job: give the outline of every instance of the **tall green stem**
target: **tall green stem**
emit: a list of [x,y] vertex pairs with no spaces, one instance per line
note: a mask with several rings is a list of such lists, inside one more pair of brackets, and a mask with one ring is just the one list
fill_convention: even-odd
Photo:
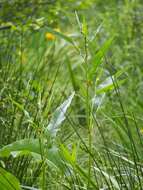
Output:
[[[85,34],[84,38],[85,58],[84,58],[86,73],[86,119],[88,131],[88,143],[90,152],[91,152],[92,146],[91,125],[91,116],[90,118],[91,114],[90,116],[91,112],[90,99],[89,88],[89,84],[88,69],[88,51],[87,44],[88,46],[87,37]],[[91,157],[89,154],[88,163],[89,164],[88,171],[88,188],[90,187],[90,183],[91,171],[91,166],[92,162]]]

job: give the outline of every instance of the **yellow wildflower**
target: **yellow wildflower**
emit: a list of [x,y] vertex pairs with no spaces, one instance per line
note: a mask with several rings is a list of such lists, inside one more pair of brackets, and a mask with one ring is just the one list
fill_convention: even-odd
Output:
[[51,33],[47,32],[45,35],[46,40],[52,41],[55,40],[55,35],[54,35]]
[[[55,40],[56,38],[57,37],[53,34],[49,32],[48,31],[45,35],[46,40],[51,41]],[[60,32],[60,29],[59,28],[55,28],[54,31],[56,32]]]

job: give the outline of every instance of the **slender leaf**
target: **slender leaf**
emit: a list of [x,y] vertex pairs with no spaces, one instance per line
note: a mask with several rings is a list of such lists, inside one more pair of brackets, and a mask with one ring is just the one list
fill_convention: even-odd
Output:
[[0,167],[0,189],[3,190],[18,190],[22,189],[20,188],[20,184],[18,180],[15,176],[8,172],[4,169]]
[[50,132],[50,135],[53,137],[55,137],[59,128],[59,127],[63,121],[64,121],[66,117],[65,114],[67,110],[71,103],[75,93],[73,92],[71,96],[66,100],[57,108],[53,114],[53,115],[49,124],[47,128],[46,127],[46,131]]
[[113,186],[118,189],[120,190],[119,184],[118,183],[115,178],[104,171],[101,171],[99,168],[95,167],[94,168],[95,170],[101,173],[102,173],[102,176],[103,174],[108,181],[109,179],[111,183],[112,181]]

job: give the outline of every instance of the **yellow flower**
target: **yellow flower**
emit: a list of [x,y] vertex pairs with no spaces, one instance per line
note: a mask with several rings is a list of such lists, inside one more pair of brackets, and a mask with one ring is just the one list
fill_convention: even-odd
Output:
[[45,35],[46,40],[51,41],[55,40],[55,35],[54,35],[51,33],[47,32]]

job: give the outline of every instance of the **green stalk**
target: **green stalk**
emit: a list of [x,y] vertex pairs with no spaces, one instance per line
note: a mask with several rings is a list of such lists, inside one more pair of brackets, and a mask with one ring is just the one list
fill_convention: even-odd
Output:
[[[88,68],[88,51],[87,44],[88,46],[87,37],[87,33],[83,33],[84,35],[84,42],[85,58],[84,58],[86,73],[86,117],[88,132],[88,143],[90,153],[92,150],[92,130],[91,130],[92,128],[91,111],[90,98],[89,89]],[[88,184],[87,186],[89,190],[90,186],[91,180],[90,181],[91,175],[91,171],[92,159],[90,155],[89,154],[88,161],[89,166],[88,169]]]
[[43,145],[42,138],[43,135],[42,134],[41,136],[42,132],[39,137],[39,142],[41,155],[42,165],[42,190],[46,190],[45,186],[46,187],[45,183],[46,185],[46,178],[45,180],[46,173],[45,166],[45,162],[44,149]]

